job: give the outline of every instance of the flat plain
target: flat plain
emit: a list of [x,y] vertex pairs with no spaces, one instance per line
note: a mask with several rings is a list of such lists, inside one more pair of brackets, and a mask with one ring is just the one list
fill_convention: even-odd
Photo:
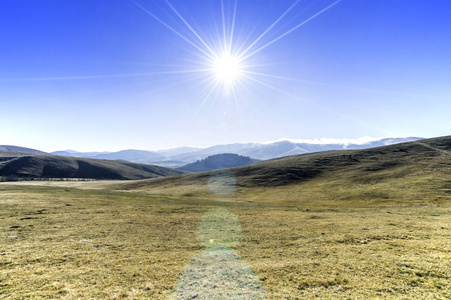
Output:
[[241,239],[234,249],[255,271],[265,290],[267,299],[335,298],[362,299],[366,298],[443,299],[451,297],[451,209],[449,205],[313,207],[305,206],[184,199],[179,197],[157,196],[140,193],[87,190],[60,187],[16,186],[0,185],[1,205],[0,298],[11,299],[59,298],[66,299],[121,299],[168,299],[173,292],[178,277],[191,258],[204,250],[197,231],[202,217],[210,208],[223,207],[237,215],[242,229]]

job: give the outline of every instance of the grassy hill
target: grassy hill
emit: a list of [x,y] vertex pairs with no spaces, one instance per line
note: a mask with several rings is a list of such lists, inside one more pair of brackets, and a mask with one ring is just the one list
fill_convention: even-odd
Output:
[[156,166],[119,161],[103,160],[79,158],[67,157],[52,155],[18,155],[13,151],[8,156],[8,152],[4,151],[2,156],[0,156],[0,177],[4,180],[8,180],[20,178],[28,179],[35,178],[75,178],[98,179],[142,179],[181,174],[182,172],[177,170]]
[[[205,172],[158,179],[147,180],[114,186],[115,189],[140,190],[155,194],[201,197],[216,197],[227,196],[230,200],[253,201],[263,202],[276,200],[282,203],[343,205],[351,203],[365,204],[407,203],[412,204],[441,203],[451,199],[451,136],[436,138],[361,150],[331,151],[293,156],[257,163],[252,165],[211,172]],[[214,189],[218,188],[218,181],[222,176],[223,187],[234,192],[226,194],[216,193]]]
[[17,155],[18,156],[26,155],[30,155],[49,154],[47,153],[39,150],[23,147],[7,145],[0,145],[0,157],[5,156]]

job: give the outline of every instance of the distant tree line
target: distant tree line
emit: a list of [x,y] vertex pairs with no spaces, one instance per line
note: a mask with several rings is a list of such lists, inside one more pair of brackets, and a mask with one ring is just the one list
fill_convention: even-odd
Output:
[[34,177],[22,177],[15,175],[9,175],[7,176],[0,176],[0,182],[5,182],[26,181],[94,181],[98,179],[84,178],[46,178],[38,177],[40,178]]

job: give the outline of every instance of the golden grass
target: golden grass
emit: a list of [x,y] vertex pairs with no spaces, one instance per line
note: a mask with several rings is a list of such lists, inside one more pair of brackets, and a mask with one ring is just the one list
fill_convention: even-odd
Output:
[[[216,200],[243,202],[273,203],[293,205],[324,206],[349,206],[408,205],[449,205],[451,201],[451,168],[419,175],[412,172],[402,177],[393,176],[393,171],[387,174],[384,172],[374,173],[365,177],[351,172],[345,174],[335,171],[307,180],[279,186],[244,186],[239,182],[243,179],[237,174],[236,178],[236,185],[226,187],[233,192],[224,195],[214,192],[215,188],[210,182],[209,178],[218,176],[222,171],[207,173],[182,175],[182,176],[136,181],[128,183],[115,182],[102,187],[115,190],[144,192],[153,195],[162,195],[182,197],[187,197],[192,199],[205,198]],[[229,178],[233,172],[227,171],[224,176]]]
[[[423,206],[414,191],[405,193],[403,201],[395,202],[371,201],[371,193],[382,193],[385,189],[370,190],[363,188],[355,194],[363,202],[370,200],[371,206],[358,206],[357,198],[341,199],[345,194],[331,188],[326,190],[318,182],[312,182],[309,191],[312,198],[322,194],[321,205],[329,198],[331,205],[320,206],[310,198],[310,204],[266,199],[263,203],[249,203],[242,191],[238,190],[238,201],[218,201],[207,197],[159,196],[133,191],[84,190],[68,187],[47,187],[0,184],[0,299],[31,299],[50,298],[73,299],[168,299],[173,295],[178,279],[192,258],[202,254],[205,249],[198,230],[208,211],[215,208],[226,209],[236,215],[240,223],[241,240],[231,248],[255,271],[265,290],[267,299],[305,299],[315,298],[338,299],[451,299],[451,209],[449,198],[442,199],[432,206],[433,192]],[[392,186],[393,197],[400,186]],[[353,183],[345,191],[357,188]],[[441,186],[443,182],[433,183]]]

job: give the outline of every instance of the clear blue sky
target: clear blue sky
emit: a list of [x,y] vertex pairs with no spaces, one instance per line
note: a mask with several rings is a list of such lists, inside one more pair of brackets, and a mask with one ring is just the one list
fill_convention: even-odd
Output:
[[[46,151],[73,149],[81,151],[135,149],[156,149],[183,146],[201,146],[239,142],[262,142],[286,138],[298,139],[414,136],[431,137],[451,134],[451,0],[302,0],[238,0],[235,8],[235,0],[136,0],[5,0],[0,3],[0,143],[36,148]],[[232,51],[239,54],[270,28],[246,53],[261,49],[240,64],[241,74],[230,89],[220,83],[214,88],[215,75],[207,61],[207,55],[219,54],[222,45],[230,40],[233,25]]]

